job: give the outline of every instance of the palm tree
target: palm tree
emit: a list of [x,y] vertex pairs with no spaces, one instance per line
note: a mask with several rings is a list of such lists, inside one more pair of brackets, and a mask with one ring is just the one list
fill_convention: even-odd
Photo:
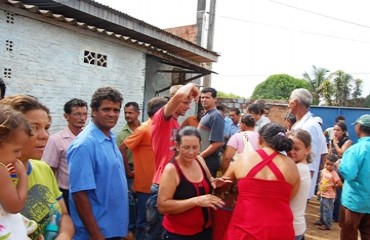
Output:
[[333,84],[334,89],[335,93],[334,95],[336,104],[340,106],[346,106],[348,101],[349,100],[352,87],[352,83],[353,79],[352,75],[346,73],[342,70],[339,70],[334,73]]
[[323,97],[321,93],[323,88],[322,84],[323,84],[325,80],[329,80],[327,75],[329,72],[329,70],[325,68],[317,68],[317,67],[313,65],[312,67],[313,67],[312,73],[311,75],[306,72],[303,73],[303,78],[307,81],[308,81],[311,87],[311,92],[313,96],[313,102],[314,104],[318,104],[320,102],[320,98]]

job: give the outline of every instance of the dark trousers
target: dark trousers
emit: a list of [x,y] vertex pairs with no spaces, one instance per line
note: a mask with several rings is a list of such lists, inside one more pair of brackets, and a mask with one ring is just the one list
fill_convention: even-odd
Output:
[[340,214],[339,225],[341,229],[340,230],[340,239],[343,240],[357,240],[358,238],[358,232],[360,232],[361,238],[363,240],[370,240],[370,214],[360,213],[354,212],[350,210],[342,205],[340,210]]
[[340,198],[341,200],[342,187],[338,187],[337,189],[336,187],[336,196],[334,204],[333,215],[333,221],[339,221],[340,209],[341,203]]
[[67,208],[68,213],[70,213],[69,204],[69,191],[70,190],[66,189],[59,188],[59,189],[62,193],[63,198],[66,206]]
[[162,236],[162,240],[212,240],[212,228],[207,228],[200,233],[193,235],[188,236],[171,233],[170,233],[165,230],[164,231]]

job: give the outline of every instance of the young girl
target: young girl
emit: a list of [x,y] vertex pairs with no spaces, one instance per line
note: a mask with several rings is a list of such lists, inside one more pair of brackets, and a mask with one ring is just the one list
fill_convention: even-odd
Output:
[[288,133],[289,138],[294,142],[292,151],[288,152],[288,156],[292,158],[295,162],[298,169],[299,174],[300,178],[300,187],[295,197],[291,200],[290,205],[294,218],[293,224],[295,232],[295,240],[302,240],[306,229],[305,212],[307,204],[307,200],[311,184],[311,178],[310,171],[308,165],[311,161],[311,136],[307,131],[303,130],[294,130]]
[[[19,158],[24,144],[31,135],[31,130],[29,125],[21,113],[15,111],[8,107],[0,105],[0,239],[9,239],[22,240],[27,239],[26,227],[22,215],[19,214],[25,203],[28,191],[27,186],[27,176],[24,165],[16,158]],[[12,162],[19,180],[17,186],[14,186],[6,165]]]

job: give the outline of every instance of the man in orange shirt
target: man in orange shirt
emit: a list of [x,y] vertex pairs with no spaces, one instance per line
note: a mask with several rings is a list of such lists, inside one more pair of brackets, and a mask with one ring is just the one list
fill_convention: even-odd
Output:
[[151,194],[151,187],[155,169],[155,156],[152,148],[151,133],[152,118],[155,113],[168,102],[165,98],[155,97],[148,102],[147,108],[147,112],[149,119],[140,125],[129,137],[124,140],[123,144],[133,152],[133,161],[135,172],[135,176],[132,188],[135,193],[137,201],[136,232],[136,240],[143,240],[147,239],[145,235],[145,230],[147,226],[146,211],[146,203]]

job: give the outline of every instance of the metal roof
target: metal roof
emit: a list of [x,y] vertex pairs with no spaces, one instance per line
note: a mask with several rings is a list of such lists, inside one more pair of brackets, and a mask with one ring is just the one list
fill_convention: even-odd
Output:
[[91,0],[23,0],[19,1],[5,0],[5,2],[21,8],[65,21],[71,24],[112,35],[116,35],[132,42],[140,42],[146,45],[169,54],[198,63],[203,63],[216,62],[219,55],[216,53],[199,46],[140,20],[134,18],[126,14]]

